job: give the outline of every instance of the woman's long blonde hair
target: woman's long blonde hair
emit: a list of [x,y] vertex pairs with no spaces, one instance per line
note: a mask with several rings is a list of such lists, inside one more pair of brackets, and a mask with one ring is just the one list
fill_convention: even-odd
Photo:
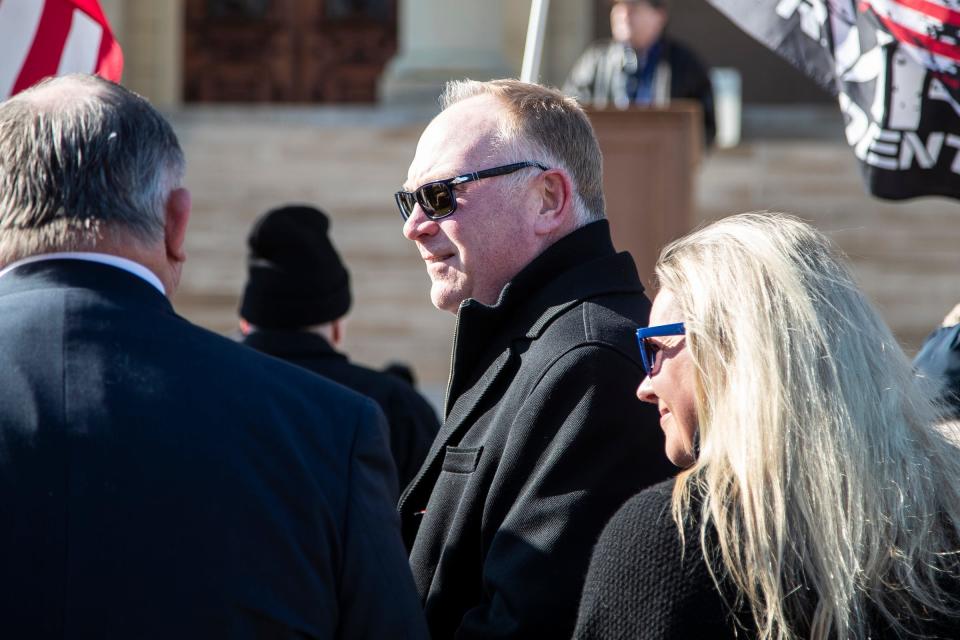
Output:
[[919,626],[914,622],[958,614],[958,604],[943,589],[957,575],[960,514],[960,452],[952,433],[937,427],[942,416],[923,380],[917,377],[887,326],[866,299],[828,240],[810,225],[783,214],[743,214],[723,219],[665,247],[655,271],[661,287],[674,292],[686,323],[687,344],[698,371],[696,397],[699,422],[699,455],[695,465],[679,476],[674,495],[674,514],[679,526],[698,496],[703,496],[701,541],[708,558],[717,554],[706,545],[708,530],[719,541],[720,570],[714,579],[731,581],[763,638],[866,638],[872,622],[884,622],[905,635]]

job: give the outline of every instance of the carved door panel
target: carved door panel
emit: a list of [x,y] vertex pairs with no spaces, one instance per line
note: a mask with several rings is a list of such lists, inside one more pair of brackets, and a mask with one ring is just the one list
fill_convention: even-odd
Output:
[[186,0],[184,58],[184,94],[186,102],[370,102],[376,99],[376,82],[386,63],[396,52],[396,0]]
[[370,102],[375,101],[377,81],[386,64],[397,52],[396,0],[330,0],[322,1],[301,0],[303,5],[308,5],[313,12],[309,17],[309,25],[303,31],[302,48],[303,54],[298,71],[302,84],[306,89],[305,101]]

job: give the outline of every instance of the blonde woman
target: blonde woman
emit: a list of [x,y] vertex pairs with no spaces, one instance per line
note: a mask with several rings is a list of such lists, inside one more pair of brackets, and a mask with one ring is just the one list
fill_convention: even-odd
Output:
[[870,638],[923,637],[959,638],[960,453],[948,429],[938,429],[939,410],[882,320],[866,300],[824,236],[796,218],[774,214],[744,214],[724,219],[670,245],[663,251],[656,270],[661,289],[653,305],[649,328],[637,332],[648,374],[637,391],[641,399],[658,405],[668,458],[685,469],[675,480],[645,491],[626,504],[608,524],[594,552],[577,622],[577,638]]

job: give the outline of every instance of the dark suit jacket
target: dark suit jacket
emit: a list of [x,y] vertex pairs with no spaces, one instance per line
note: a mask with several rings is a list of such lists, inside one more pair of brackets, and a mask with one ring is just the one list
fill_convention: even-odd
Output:
[[439,428],[439,423],[433,408],[412,386],[397,376],[367,368],[350,362],[345,355],[338,352],[320,335],[303,331],[258,329],[242,339],[243,344],[313,371],[375,400],[386,415],[390,431],[390,447],[397,467],[399,486],[403,489],[419,469]]
[[8,638],[350,638],[421,637],[423,627],[392,508],[395,483],[380,413],[371,401],[291,365],[264,356],[197,327],[176,315],[165,297],[140,278],[111,266],[72,260],[54,260],[20,266],[0,279],[0,418],[0,627]]
[[649,307],[630,255],[614,253],[606,220],[586,226],[555,243],[509,283],[493,308],[471,300],[460,307],[445,421],[421,471],[402,496],[399,506],[405,542],[411,547],[411,564],[433,638],[567,638],[571,635],[591,549],[605,523],[622,503],[643,487],[665,479],[676,470],[666,459],[657,410],[637,400],[635,391],[643,376],[634,330],[647,321]]

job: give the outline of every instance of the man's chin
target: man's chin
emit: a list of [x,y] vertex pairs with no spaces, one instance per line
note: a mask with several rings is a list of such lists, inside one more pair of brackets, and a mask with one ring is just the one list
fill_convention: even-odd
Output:
[[431,290],[431,300],[433,304],[437,309],[456,314],[458,312],[460,304],[464,297],[460,292],[450,290],[447,286],[440,284],[434,284]]

